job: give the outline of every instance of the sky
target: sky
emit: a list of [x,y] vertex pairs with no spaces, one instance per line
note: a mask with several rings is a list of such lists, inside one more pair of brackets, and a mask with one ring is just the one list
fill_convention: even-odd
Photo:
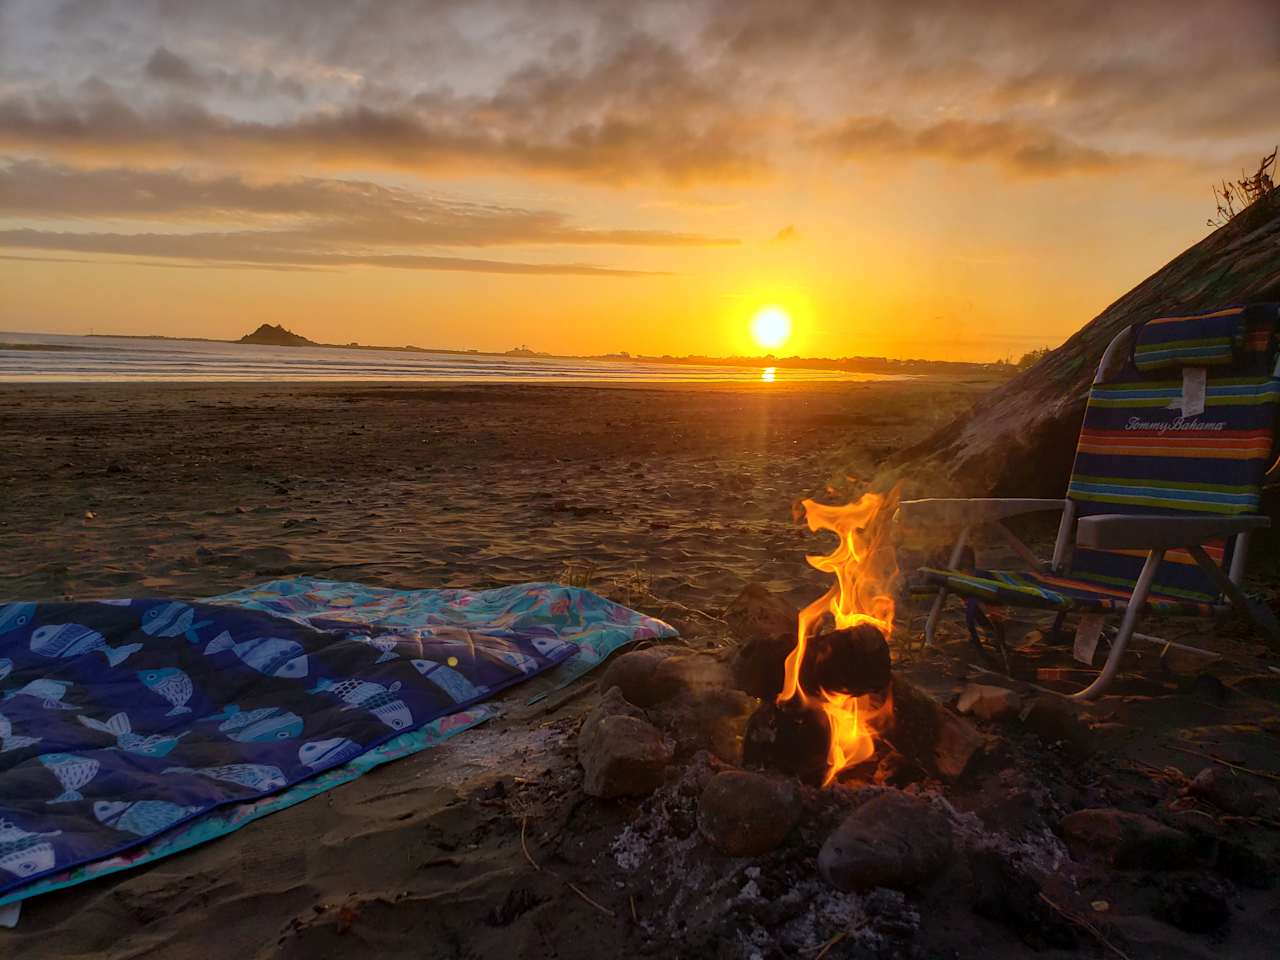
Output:
[[793,335],[778,354],[992,360],[1059,343],[1128,289],[1209,232],[1213,183],[1257,162],[1280,134],[1280,5],[1273,0],[1082,2],[739,0],[512,0],[505,2],[378,0],[0,0],[0,330],[235,338],[267,321],[320,341],[501,350],[520,344],[555,353],[744,354],[762,352],[750,334],[752,316],[771,306],[790,315]]

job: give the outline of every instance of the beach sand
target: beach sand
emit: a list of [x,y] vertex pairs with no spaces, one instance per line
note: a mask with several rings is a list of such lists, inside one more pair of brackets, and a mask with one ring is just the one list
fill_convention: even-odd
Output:
[[[0,388],[0,595],[28,599],[208,595],[281,576],[303,574],[399,587],[485,586],[560,578],[592,587],[675,624],[691,647],[714,648],[727,643],[719,615],[744,584],[755,580],[807,601],[827,585],[803,558],[828,546],[796,524],[796,499],[822,493],[837,499],[886,459],[974,401],[983,383],[919,382],[742,387],[383,386],[374,384],[29,386]],[[517,692],[507,696],[507,716],[219,840],[157,864],[28,902],[17,931],[0,932],[5,957],[599,957],[653,950],[674,902],[618,868],[609,846],[638,805],[584,797],[573,752],[576,724],[598,696],[588,681],[535,707]],[[1060,802],[1066,807],[1165,797],[1154,771],[1174,763],[1192,775],[1206,763],[1175,751],[1178,743],[1261,766],[1275,753],[1274,685],[1259,681],[1224,700],[1190,692],[1175,676],[1098,712],[1110,758]],[[1022,956],[1023,943],[942,891],[920,906],[931,918],[919,943],[942,956]],[[1128,941],[1190,958],[1227,948],[1162,927],[1135,906]],[[1242,935],[1280,923],[1261,893],[1239,897],[1230,946],[1252,956],[1266,939]],[[963,655],[962,629],[953,617],[945,632],[947,648]],[[932,679],[946,688],[959,676],[934,662]],[[980,809],[983,797],[956,792],[956,805]]]

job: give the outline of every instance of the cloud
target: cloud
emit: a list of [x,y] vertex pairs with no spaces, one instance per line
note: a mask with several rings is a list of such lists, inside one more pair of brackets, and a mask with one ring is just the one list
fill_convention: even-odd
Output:
[[799,232],[794,224],[789,224],[778,231],[773,237],[771,242],[778,243],[784,243],[794,240],[799,237]]
[[178,222],[226,220],[264,224],[278,240],[287,236],[299,243],[351,243],[397,245],[487,246],[525,244],[654,246],[681,247],[731,245],[738,242],[732,238],[658,229],[580,227],[562,212],[456,200],[354,179],[295,178],[283,181],[253,182],[239,175],[199,176],[186,171],[115,168],[83,169],[36,160],[14,160],[0,166],[0,216],[31,218],[129,219]]
[[895,161],[923,157],[958,163],[993,162],[1018,177],[1051,177],[1069,174],[1113,172],[1136,166],[1144,158],[1131,154],[1119,154],[1077,144],[1053,132],[1003,121],[979,122],[948,120],[910,130],[885,116],[862,116],[850,118],[813,138],[815,145],[831,154],[845,159]]
[[365,266],[420,270],[523,275],[558,275],[592,277],[627,277],[665,275],[662,271],[629,270],[575,263],[535,263],[401,253],[345,253],[291,248],[287,243],[278,246],[270,235],[258,232],[194,233],[190,234],[81,232],[42,231],[29,228],[0,230],[0,249],[18,248],[166,259],[217,265],[290,266],[299,267],[356,267]]

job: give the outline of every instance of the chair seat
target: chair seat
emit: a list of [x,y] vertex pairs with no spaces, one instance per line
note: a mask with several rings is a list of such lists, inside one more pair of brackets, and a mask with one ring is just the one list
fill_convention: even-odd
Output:
[[[933,595],[938,587],[946,587],[949,591],[994,603],[1067,611],[1108,613],[1125,609],[1132,588],[1124,589],[1030,571],[961,571],[927,567],[916,571],[924,580],[911,583],[910,592],[916,595]],[[1152,592],[1148,596],[1143,613],[1162,616],[1212,616],[1217,608],[1211,603]]]

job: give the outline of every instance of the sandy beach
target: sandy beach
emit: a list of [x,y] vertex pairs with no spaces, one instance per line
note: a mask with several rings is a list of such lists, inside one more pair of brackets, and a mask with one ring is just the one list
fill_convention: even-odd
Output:
[[[5,598],[106,598],[123,595],[204,596],[279,576],[303,573],[399,587],[484,586],[557,578],[583,584],[678,626],[684,646],[724,654],[730,642],[720,614],[745,583],[758,582],[806,601],[827,585],[803,558],[825,546],[796,523],[795,500],[816,493],[837,500],[885,460],[974,401],[983,383],[923,382],[743,387],[392,387],[365,385],[23,386],[0,389],[2,582]],[[578,724],[600,695],[591,678],[534,706],[519,689],[504,698],[505,717],[228,836],[162,862],[25,903],[19,929],[0,934],[5,956],[141,958],[398,956],[572,958],[641,954],[709,957],[744,930],[791,928],[732,893],[753,883],[814,883],[794,852],[779,851],[762,877],[732,858],[681,860],[680,784],[667,800],[610,802],[584,796],[574,746]],[[1087,715],[1107,759],[1091,765],[1068,747],[1012,740],[979,775],[948,793],[957,810],[989,822],[1047,831],[1045,812],[1113,802],[1167,804],[1204,763],[1180,747],[1265,767],[1274,748],[1273,683],[1238,671],[1201,683],[1195,663],[1184,673],[1124,681],[1120,693]],[[1277,927],[1273,893],[1240,888],[1230,938],[1192,940],[1147,916],[1156,893],[1135,878],[1117,893],[1113,874],[1085,871],[1054,896],[1115,898],[1109,918],[1145,956],[1266,956],[1255,931]],[[985,956],[1021,956],[1026,945],[1008,929],[979,918],[942,882],[906,912],[931,911],[915,942],[922,955],[973,956],[974,936],[986,937]],[[965,673],[948,657],[919,659],[900,651],[898,665],[945,698]],[[944,652],[967,657],[962,624],[954,616],[944,629]],[[620,871],[618,839],[629,829],[641,866]],[[815,842],[832,814],[812,815]],[[1274,849],[1276,830],[1267,828],[1258,843]],[[918,634],[919,611],[902,613]]]

